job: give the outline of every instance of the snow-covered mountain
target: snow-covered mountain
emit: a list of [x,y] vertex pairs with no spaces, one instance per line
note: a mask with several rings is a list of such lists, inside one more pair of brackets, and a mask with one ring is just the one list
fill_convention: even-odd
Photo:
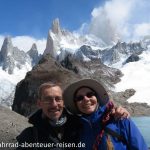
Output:
[[34,43],[32,47],[26,54],[24,51],[20,50],[16,47],[13,46],[11,39],[11,37],[6,37],[4,40],[0,53],[0,104],[3,105],[11,107],[12,103],[14,97],[15,89],[16,84],[25,77],[27,71],[31,70],[33,65],[36,64],[39,59],[40,56],[39,55],[35,44]]
[[[102,72],[113,76],[113,71],[112,67],[120,69],[124,75],[121,79],[121,81],[115,85],[116,89],[112,89],[118,91],[125,90],[129,88],[134,88],[136,91],[135,95],[130,98],[128,102],[145,102],[150,104],[150,95],[148,91],[149,87],[148,83],[150,80],[149,76],[150,72],[150,62],[148,59],[150,56],[150,39],[147,35],[142,41],[136,42],[132,42],[128,43],[119,41],[113,45],[108,45],[98,38],[93,35],[80,35],[76,33],[72,33],[60,27],[59,19],[53,20],[52,26],[48,33],[46,48],[43,54],[45,55],[49,53],[55,59],[63,64],[65,60],[70,58],[76,60],[83,61],[98,61],[110,67],[110,69]],[[30,50],[26,53],[20,50],[12,45],[11,38],[6,38],[2,46],[0,53],[0,96],[0,104],[3,104],[9,106],[12,104],[12,99],[16,84],[22,79],[23,79],[27,71],[28,71],[38,62],[41,57],[38,53],[37,48],[35,44],[33,44]],[[78,68],[79,69],[75,71],[80,71],[84,73],[84,71]]]
[[25,77],[27,70],[28,72],[31,68],[31,66],[27,69],[29,70],[25,69],[27,68],[19,70],[15,69],[13,74],[9,74],[2,69],[2,67],[0,67],[0,104],[6,106],[11,107],[14,97],[15,89],[17,83]]
[[107,46],[102,40],[98,38],[93,35],[80,35],[76,33],[72,33],[66,30],[62,29],[61,29],[59,21],[59,19],[55,19],[52,24],[52,29],[49,30],[47,39],[47,43],[46,48],[44,52],[44,55],[48,53],[50,53],[54,58],[59,54],[61,50],[68,49],[69,49],[69,51],[73,53],[82,46],[84,45],[88,45],[92,47],[94,49],[99,49],[103,48]]
[[130,88],[134,88],[136,91],[135,95],[129,99],[129,102],[145,102],[149,104],[150,104],[150,94],[148,94],[148,93],[150,78],[149,79],[150,74],[149,69],[150,63],[147,58],[150,57],[149,48],[150,50],[150,36],[145,37],[139,41],[127,43],[118,41],[116,44],[107,46],[102,40],[90,35],[81,36],[77,34],[62,30],[60,27],[58,18],[53,23],[52,30],[49,31],[47,41],[47,46],[45,51],[44,54],[49,53],[50,53],[55,59],[58,54],[60,55],[57,57],[59,61],[62,61],[68,54],[69,53],[73,54],[74,57],[84,61],[91,61],[94,59],[98,59],[103,63],[111,67],[114,67],[119,69],[123,72],[124,76],[121,78],[121,82],[118,83],[115,90],[119,91],[124,90]]
[[10,74],[13,74],[15,69],[28,68],[30,65],[31,67],[31,59],[25,52],[20,50],[16,47],[13,47],[12,42],[10,37],[6,37],[4,40],[0,53],[0,63],[2,67],[2,69]]
[[127,43],[123,42],[123,43],[119,42],[111,48],[109,49],[104,49],[103,51],[99,50],[94,51],[88,46],[81,47],[76,53],[77,57],[86,61],[90,61],[96,58],[99,58],[101,62],[111,67],[119,69],[125,75],[121,78],[121,82],[120,82],[115,85],[116,89],[113,89],[118,92],[121,91],[126,91],[124,90],[133,88],[136,92],[135,95],[131,97],[128,101],[131,102],[144,102],[149,104],[150,106],[150,91],[149,93],[150,85],[149,86],[150,78],[150,47],[149,43],[147,44],[148,39],[146,42]]

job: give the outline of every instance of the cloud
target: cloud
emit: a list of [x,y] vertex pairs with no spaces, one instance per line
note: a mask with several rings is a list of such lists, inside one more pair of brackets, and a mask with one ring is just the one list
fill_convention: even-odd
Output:
[[[10,38],[12,39],[13,46],[15,46],[19,48],[20,50],[24,50],[26,52],[31,49],[33,43],[35,43],[37,46],[38,52],[42,54],[43,54],[44,51],[46,47],[46,39],[36,39],[32,37],[28,36],[18,36]],[[2,45],[5,37],[2,35],[0,35],[0,48]]]
[[121,39],[125,41],[137,39],[141,38],[141,36],[144,36],[150,34],[149,28],[150,24],[150,18],[149,14],[150,6],[149,0],[112,0],[108,1],[108,0],[102,5],[98,7],[93,9],[92,13],[91,11],[91,17],[92,15],[91,21],[89,25],[89,33],[91,33],[102,39],[105,43],[109,44],[113,41],[115,41],[119,39]]
[[150,23],[144,23],[140,24],[136,24],[134,28],[134,34],[135,38],[138,37],[142,37],[146,35],[150,35]]

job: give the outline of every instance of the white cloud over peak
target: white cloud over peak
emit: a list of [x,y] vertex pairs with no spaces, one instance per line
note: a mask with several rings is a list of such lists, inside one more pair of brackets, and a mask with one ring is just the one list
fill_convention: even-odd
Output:
[[105,42],[109,44],[112,40],[115,41],[119,38],[125,41],[133,40],[136,39],[136,40],[146,35],[150,35],[150,18],[149,14],[150,6],[149,0],[112,0],[108,0],[104,3],[103,7],[101,4],[99,7],[93,9],[91,13],[92,19],[91,17],[91,22],[89,25],[89,32],[99,37]]
[[[19,48],[20,50],[24,50],[26,52],[31,49],[33,43],[35,43],[37,46],[38,51],[40,54],[44,54],[43,53],[46,47],[46,39],[36,39],[32,37],[28,36],[18,36],[10,38],[12,39],[13,46],[15,46]],[[2,35],[0,37],[0,49],[2,45],[5,37]]]
[[135,25],[134,34],[135,37],[142,37],[146,35],[150,35],[150,23],[141,23],[143,24],[139,24]]

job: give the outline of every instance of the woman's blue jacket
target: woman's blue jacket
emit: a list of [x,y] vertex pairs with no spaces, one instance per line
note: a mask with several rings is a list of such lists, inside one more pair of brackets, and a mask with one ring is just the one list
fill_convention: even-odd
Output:
[[[113,119],[105,126],[110,129],[114,131],[125,139],[127,143],[125,143],[122,141],[121,141],[116,137],[112,135],[107,134],[105,131],[104,134],[98,146],[98,150],[107,150],[107,139],[108,135],[109,135],[110,141],[114,148],[114,150],[148,150],[147,146],[139,130],[136,126],[131,119],[122,119],[115,121],[117,120]],[[102,106],[104,107],[100,107],[96,112],[91,115],[82,115],[81,120],[83,127],[80,133],[80,142],[85,143],[85,149],[88,150],[92,150],[93,145],[97,136],[100,132],[102,128],[101,122],[102,118],[102,116],[104,113],[106,109],[106,106]],[[80,149],[84,149],[83,147]]]

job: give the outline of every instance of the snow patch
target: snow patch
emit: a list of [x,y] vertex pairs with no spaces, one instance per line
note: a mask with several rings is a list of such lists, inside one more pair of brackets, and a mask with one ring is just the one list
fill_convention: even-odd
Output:
[[[124,65],[120,68],[119,69],[123,72],[124,76],[121,78],[121,82],[120,82],[115,85],[116,89],[116,91],[123,91],[127,89],[132,88],[136,90],[136,91],[135,95],[134,95],[128,99],[128,102],[137,102],[142,103],[144,102],[150,105],[150,70],[150,51],[145,51],[140,55],[140,60],[136,62],[131,62]],[[119,64],[118,67],[120,67]]]

